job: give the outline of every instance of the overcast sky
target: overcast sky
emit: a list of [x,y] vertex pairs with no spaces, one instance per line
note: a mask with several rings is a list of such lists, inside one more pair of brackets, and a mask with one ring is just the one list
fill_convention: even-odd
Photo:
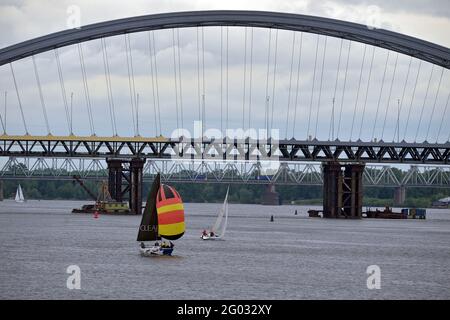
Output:
[[[262,29],[247,30],[247,42],[245,42],[245,28],[228,28],[228,68],[225,67],[226,28],[211,27],[204,29],[205,49],[205,84],[206,128],[263,128],[266,102],[274,106],[272,127],[280,130],[280,136],[304,138],[309,134],[325,140],[339,135],[342,140],[361,137],[365,140],[373,138],[394,139],[398,107],[403,108],[399,120],[401,139],[414,140],[446,141],[449,137],[450,107],[446,108],[450,87],[450,71],[401,55],[381,49],[355,43],[351,43],[347,73],[345,66],[350,42],[309,34],[297,34],[292,57],[293,32]],[[321,16],[377,26],[450,47],[450,0],[422,1],[401,0],[343,1],[285,1],[281,0],[235,1],[120,1],[2,0],[0,8],[0,48],[67,28],[68,8],[73,4],[80,8],[82,25],[119,18],[163,12],[222,9],[277,11]],[[197,49],[197,29],[189,27],[173,34],[171,30],[155,31],[156,58],[158,65],[159,102],[163,134],[168,135],[180,124],[192,131],[193,121],[198,120]],[[125,38],[121,36],[105,39],[111,72],[111,85],[119,135],[133,135],[136,130],[132,115]],[[147,136],[155,134],[154,98],[153,94],[148,36],[146,32],[130,35],[135,90],[139,95],[139,133]],[[112,135],[112,127],[100,40],[82,44],[96,133],[100,135]],[[67,134],[69,128],[54,52],[46,52],[35,57],[51,131],[55,134]],[[73,127],[76,134],[89,134],[89,123],[77,45],[59,49],[65,93],[69,102],[73,91]],[[29,133],[43,134],[47,131],[40,101],[32,60],[28,58],[13,65]],[[10,68],[8,64],[0,68],[0,91],[8,92],[6,120],[8,133],[24,134],[24,130]],[[252,76],[250,80],[250,36],[253,32]],[[174,68],[174,48],[180,52],[180,65],[177,54]],[[176,121],[176,107],[184,113]],[[173,36],[181,38],[179,45],[173,42]],[[1,102],[0,113],[4,122],[4,108]],[[228,99],[228,127],[225,112]],[[178,95],[174,95],[176,78]],[[226,74],[228,74],[228,91],[226,85]],[[269,53],[269,36],[272,48]]]

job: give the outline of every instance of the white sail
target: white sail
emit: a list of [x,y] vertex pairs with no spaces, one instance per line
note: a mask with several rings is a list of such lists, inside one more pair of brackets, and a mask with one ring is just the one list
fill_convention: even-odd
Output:
[[24,202],[25,199],[24,198],[23,192],[21,187],[20,184],[19,185],[16,192],[15,201],[18,202]]
[[[219,232],[219,237],[223,237],[223,236],[225,232],[227,223],[228,215],[228,197],[229,189],[228,187],[227,192],[222,207],[216,220],[215,223],[211,229],[216,235],[220,228],[222,229],[220,233]],[[223,224],[222,225],[222,221],[225,214],[225,220]]]
[[227,225],[228,215],[228,192],[229,190],[227,188],[227,193],[225,198],[223,207],[223,211],[225,211],[225,220],[222,229],[221,234],[220,232],[220,237],[224,237]]

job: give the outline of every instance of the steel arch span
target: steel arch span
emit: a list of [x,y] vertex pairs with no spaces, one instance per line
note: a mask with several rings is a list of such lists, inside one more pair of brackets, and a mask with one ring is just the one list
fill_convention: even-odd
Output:
[[450,49],[433,43],[398,33],[381,29],[370,29],[364,25],[327,18],[287,13],[255,11],[208,11],[178,12],[139,16],[97,23],[81,27],[80,29],[69,29],[19,43],[0,50],[0,66],[18,60],[43,52],[62,47],[82,42],[121,34],[138,32],[150,30],[191,27],[204,26],[241,26],[273,28],[312,33],[335,37],[363,43],[398,52],[407,55],[450,69]]

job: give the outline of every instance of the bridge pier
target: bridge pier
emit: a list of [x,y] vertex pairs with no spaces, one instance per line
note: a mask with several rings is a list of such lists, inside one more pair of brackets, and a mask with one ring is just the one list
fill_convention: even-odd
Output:
[[116,201],[121,202],[123,201],[122,184],[123,173],[122,168],[122,160],[118,160],[112,159],[111,160],[107,159],[108,169],[108,190],[112,198]]
[[272,184],[268,184],[264,193],[263,192],[262,203],[264,205],[280,205],[280,199],[279,194],[275,189],[275,185]]
[[130,209],[132,213],[137,214],[142,214],[142,193],[143,171],[143,167],[146,159],[133,158],[130,163]]
[[406,187],[403,185],[402,185],[394,189],[394,205],[398,206],[403,205],[406,199]]
[[[141,214],[142,208],[142,194],[143,172],[143,167],[146,159],[134,158],[130,160],[120,159],[107,159],[108,171],[108,190],[114,200],[118,202],[121,202],[127,199],[129,202],[130,213],[134,214]],[[128,169],[123,166],[124,162],[129,164]]]
[[349,164],[343,165],[336,162],[323,164],[324,185],[323,186],[323,218],[338,218],[342,217],[349,218],[361,218],[362,214],[362,207],[363,191],[362,180],[364,168],[364,164]]

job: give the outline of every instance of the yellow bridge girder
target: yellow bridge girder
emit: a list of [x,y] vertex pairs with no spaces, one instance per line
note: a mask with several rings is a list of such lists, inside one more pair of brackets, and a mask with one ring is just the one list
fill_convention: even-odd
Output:
[[170,139],[162,136],[154,137],[149,137],[135,136],[131,137],[111,136],[95,136],[97,135],[86,136],[70,135],[64,136],[44,135],[46,136],[30,135],[12,135],[2,134],[0,137],[0,141],[56,141],[97,142],[143,142],[154,143],[169,142]]

